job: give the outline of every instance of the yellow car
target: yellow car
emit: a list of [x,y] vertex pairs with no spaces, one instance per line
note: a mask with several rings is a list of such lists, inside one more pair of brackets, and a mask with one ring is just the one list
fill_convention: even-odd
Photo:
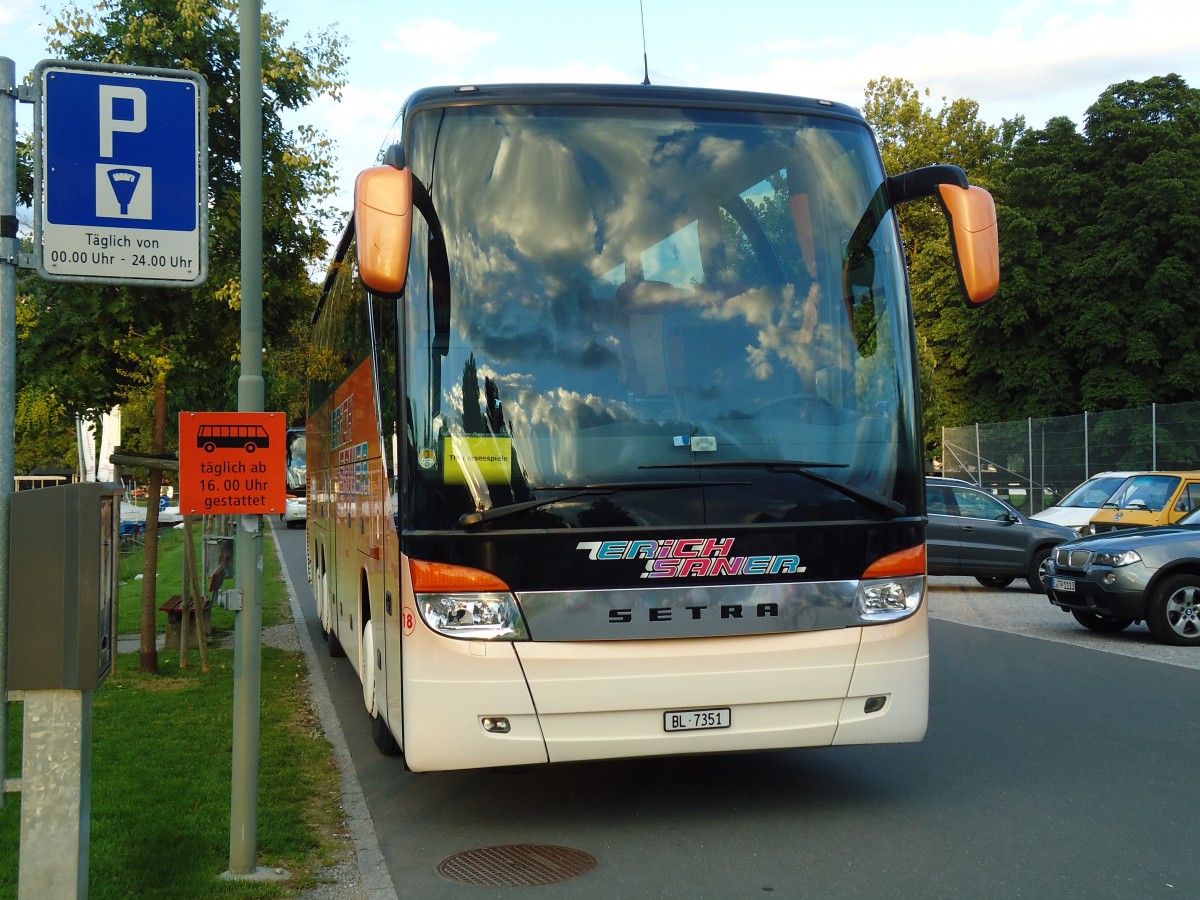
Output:
[[1193,509],[1200,507],[1200,471],[1139,473],[1128,477],[1091,518],[1088,528],[1089,533],[1095,534],[1122,528],[1146,527],[1174,523]]

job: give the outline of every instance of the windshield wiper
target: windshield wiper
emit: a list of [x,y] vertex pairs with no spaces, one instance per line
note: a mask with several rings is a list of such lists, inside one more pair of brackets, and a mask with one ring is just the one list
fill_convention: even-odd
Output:
[[561,495],[509,504],[464,514],[459,517],[458,522],[464,528],[481,524],[485,522],[583,496],[612,494],[617,492],[647,490],[663,490],[717,486],[745,486],[751,483],[743,481],[732,481],[709,483],[690,481],[667,480],[663,481],[643,481],[600,483],[583,485],[568,485],[533,488],[538,491],[566,491]]
[[828,487],[845,495],[896,516],[907,515],[907,509],[897,501],[864,491],[811,471],[815,468],[849,468],[847,463],[761,459],[716,460],[671,464],[641,466],[642,469],[697,468],[759,468],[767,470],[797,474]]

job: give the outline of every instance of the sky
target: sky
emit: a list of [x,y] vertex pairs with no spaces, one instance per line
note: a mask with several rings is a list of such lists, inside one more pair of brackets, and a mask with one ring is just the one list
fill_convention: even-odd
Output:
[[[1029,0],[987,3],[937,0],[831,0],[732,0],[605,0],[451,0],[421,4],[361,0],[262,0],[263,10],[288,21],[287,38],[294,43],[329,27],[342,35],[349,60],[341,102],[322,99],[295,118],[315,125],[336,141],[339,161],[338,205],[348,209],[354,174],[371,164],[406,95],[425,85],[545,81],[637,84],[643,80],[643,39],[651,82],[657,84],[767,91],[836,100],[861,108],[867,82],[882,77],[902,78],[931,93],[926,105],[940,110],[942,98],[976,100],[983,120],[994,125],[1020,115],[1034,128],[1059,115],[1081,125],[1087,108],[1112,84],[1176,72],[1192,87],[1200,87],[1200,13],[1186,0]],[[0,6],[0,55],[15,60],[18,80],[44,58],[46,28],[63,4],[49,0],[5,0]],[[19,131],[32,126],[32,107],[23,103],[16,116]]]

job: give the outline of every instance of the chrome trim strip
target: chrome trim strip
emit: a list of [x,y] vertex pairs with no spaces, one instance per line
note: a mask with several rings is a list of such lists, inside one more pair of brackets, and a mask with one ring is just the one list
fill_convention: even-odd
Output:
[[802,632],[838,629],[859,625],[854,612],[858,581],[721,585],[551,592],[523,592],[518,595],[532,641],[581,641],[682,638]]

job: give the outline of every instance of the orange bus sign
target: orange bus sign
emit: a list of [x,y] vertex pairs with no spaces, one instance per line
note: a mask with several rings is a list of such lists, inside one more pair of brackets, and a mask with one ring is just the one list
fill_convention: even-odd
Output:
[[211,413],[180,413],[179,426],[180,450],[180,513],[193,515],[283,513],[286,508],[286,416],[282,413]]

